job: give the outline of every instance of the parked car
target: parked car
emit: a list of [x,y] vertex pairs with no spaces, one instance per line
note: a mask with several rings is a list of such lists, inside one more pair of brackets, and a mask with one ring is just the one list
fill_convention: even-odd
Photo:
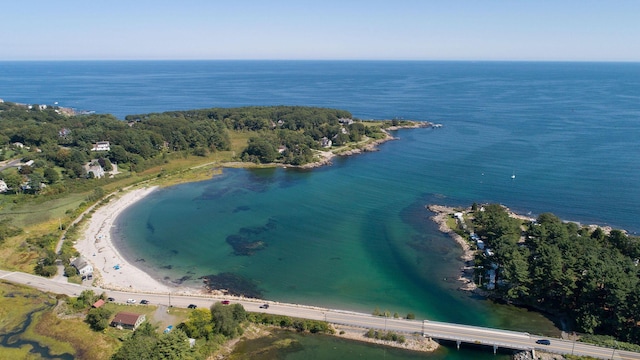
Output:
[[546,345],[550,345],[551,344],[550,340],[546,339],[540,339],[536,341],[536,344]]
[[229,300],[223,300],[220,302],[224,305],[226,305],[230,304],[230,301]]
[[116,301],[115,300],[115,298],[111,297],[109,297],[108,296],[107,301],[112,302]]
[[136,302],[136,300],[134,299],[129,299],[125,302],[127,302],[127,304],[135,304]]
[[166,334],[172,331],[173,326],[172,325],[168,325],[166,329],[163,332]]
[[267,309],[269,308],[269,304],[266,303],[262,305],[261,304],[260,308]]
[[189,307],[187,308],[191,309],[195,309],[198,307],[194,304],[191,304],[187,306]]
[[149,301],[147,300],[142,300],[141,299],[140,304],[145,304],[143,305],[149,304]]

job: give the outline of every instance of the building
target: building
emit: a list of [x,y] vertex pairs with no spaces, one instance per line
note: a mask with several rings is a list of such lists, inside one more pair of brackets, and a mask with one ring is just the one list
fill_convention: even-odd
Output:
[[96,143],[91,150],[92,151],[110,151],[110,143],[107,141],[100,141]]
[[101,178],[105,176],[105,174],[104,170],[97,160],[92,160],[93,161],[88,163],[83,166],[88,177],[90,173],[92,173],[94,178]]
[[146,317],[144,314],[140,314],[125,312],[118,312],[114,318],[111,322],[111,326],[126,329],[134,330],[141,324],[145,321]]
[[5,181],[4,180],[0,180],[0,193],[3,193],[8,191],[8,187]]
[[102,307],[105,303],[106,302],[102,299],[100,299],[96,301],[92,306],[92,308],[97,308]]
[[323,137],[320,141],[320,143],[321,147],[325,148],[333,146],[332,145],[332,141],[326,137]]
[[85,276],[92,275],[93,271],[93,268],[91,264],[83,258],[79,257],[70,262],[71,266],[75,267],[77,271],[81,276]]
[[353,119],[345,118],[342,118],[338,119],[339,123],[343,125],[350,125],[354,123]]

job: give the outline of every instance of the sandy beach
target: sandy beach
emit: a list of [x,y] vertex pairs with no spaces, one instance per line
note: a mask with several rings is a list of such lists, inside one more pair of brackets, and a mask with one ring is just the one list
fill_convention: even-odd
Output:
[[92,263],[94,270],[95,284],[106,289],[148,292],[165,293],[169,292],[170,287],[159,282],[143,271],[127,262],[114,245],[111,238],[111,230],[118,215],[128,207],[153,192],[158,187],[144,187],[117,194],[110,202],[98,208],[91,216],[84,229],[81,237],[75,247],[85,259]]

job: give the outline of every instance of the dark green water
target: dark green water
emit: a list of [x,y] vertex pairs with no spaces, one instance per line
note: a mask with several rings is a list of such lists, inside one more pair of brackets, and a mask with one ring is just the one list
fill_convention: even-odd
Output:
[[346,360],[359,359],[414,360],[429,358],[434,360],[447,359],[486,359],[499,360],[508,359],[510,352],[499,352],[495,356],[490,348],[470,347],[458,350],[448,347],[442,347],[433,353],[423,353],[348,340],[333,336],[304,334],[282,331],[267,337],[240,342],[236,347],[231,355],[231,360],[247,360],[251,359],[272,360],[325,360],[342,359]]

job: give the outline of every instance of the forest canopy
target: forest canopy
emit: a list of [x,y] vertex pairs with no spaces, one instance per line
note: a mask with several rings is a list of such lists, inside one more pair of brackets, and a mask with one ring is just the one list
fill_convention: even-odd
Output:
[[[0,108],[0,161],[17,158],[28,165],[20,166],[19,171],[9,168],[0,174],[12,191],[28,191],[36,193],[45,185],[53,185],[71,179],[81,179],[98,175],[90,170],[90,165],[99,165],[109,171],[113,163],[128,171],[138,172],[163,163],[170,154],[205,156],[215,152],[232,150],[232,139],[235,134],[247,134],[235,137],[245,141],[235,159],[248,162],[302,165],[317,160],[317,150],[323,147],[341,145],[362,140],[364,136],[375,139],[384,136],[380,126],[366,126],[354,119],[348,111],[313,107],[285,106],[218,108],[133,115],[126,116],[125,122],[107,114],[90,114],[72,115],[60,108],[35,105],[28,106],[2,101]],[[95,151],[99,142],[109,145],[105,151]]]
[[473,225],[476,233],[492,251],[492,256],[485,252],[475,257],[479,271],[485,272],[489,269],[496,269],[496,295],[508,301],[534,307],[556,315],[568,315],[574,320],[577,327],[581,332],[614,335],[621,340],[638,344],[640,339],[640,238],[628,235],[620,230],[606,231],[599,227],[582,227],[572,222],[564,222],[551,213],[542,213],[535,221],[523,223],[509,216],[506,209],[499,205],[492,204],[474,212]]

